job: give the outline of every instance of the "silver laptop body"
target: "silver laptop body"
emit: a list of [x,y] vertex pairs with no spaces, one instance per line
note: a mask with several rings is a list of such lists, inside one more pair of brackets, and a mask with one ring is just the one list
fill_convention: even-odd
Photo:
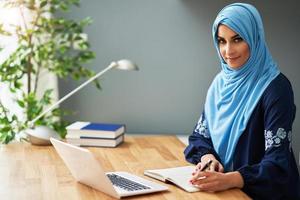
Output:
[[[88,149],[83,148],[72,145],[53,138],[49,139],[53,145],[60,156],[76,180],[79,182],[89,186],[105,193],[116,198],[120,199],[121,197],[137,195],[156,192],[168,190],[168,188],[156,183],[134,175],[126,172],[109,172],[105,173],[100,163]],[[128,187],[128,184],[124,185],[124,180],[127,184],[127,180],[123,179],[128,179],[132,181],[136,183]]]

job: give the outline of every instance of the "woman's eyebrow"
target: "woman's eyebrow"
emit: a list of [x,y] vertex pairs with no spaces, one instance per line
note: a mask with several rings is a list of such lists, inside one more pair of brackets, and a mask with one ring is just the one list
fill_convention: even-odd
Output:
[[230,38],[234,39],[238,37],[241,37],[237,34],[235,35]]
[[[240,37],[239,34],[237,34],[233,36],[232,35],[231,39],[236,39],[234,38]],[[224,38],[218,35],[217,38],[220,39],[224,39]]]

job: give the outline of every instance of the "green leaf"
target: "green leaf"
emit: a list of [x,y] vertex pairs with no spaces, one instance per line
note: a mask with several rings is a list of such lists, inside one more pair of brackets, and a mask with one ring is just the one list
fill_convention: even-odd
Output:
[[90,25],[92,23],[92,19],[89,17],[88,17],[84,18],[84,19],[80,21],[80,26],[84,27],[85,26]]
[[18,89],[20,89],[22,85],[22,83],[17,80],[17,81],[14,82],[14,87]]
[[96,80],[95,83],[97,89],[101,90],[102,88],[99,82]]
[[18,105],[23,108],[25,108],[25,104],[24,101],[18,100],[17,101]]
[[12,116],[12,121],[17,121],[18,119],[19,118],[15,115]]
[[41,1],[40,6],[40,8],[42,8],[46,6],[47,5],[47,1]]
[[11,127],[7,126],[6,126],[2,128],[1,127],[0,132],[5,132],[3,133],[10,131],[11,129]]
[[7,117],[3,117],[5,118],[0,118],[0,122],[2,126],[3,125],[9,124],[9,121]]
[[64,11],[68,11],[69,9],[67,5],[68,4],[66,4],[63,2],[61,2],[60,7],[60,9]]

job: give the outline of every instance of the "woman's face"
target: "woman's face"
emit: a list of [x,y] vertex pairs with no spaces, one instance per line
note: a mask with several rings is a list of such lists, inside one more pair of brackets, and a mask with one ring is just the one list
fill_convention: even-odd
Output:
[[238,34],[228,27],[222,24],[220,24],[218,28],[218,35],[217,33],[219,49],[222,57],[227,64],[232,68],[237,69],[246,63],[246,62],[250,56],[250,52],[248,44],[241,38]]

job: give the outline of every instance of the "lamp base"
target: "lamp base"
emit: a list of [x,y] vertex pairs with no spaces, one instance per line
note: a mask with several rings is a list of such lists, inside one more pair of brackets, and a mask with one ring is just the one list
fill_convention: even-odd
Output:
[[58,139],[59,139],[58,134],[52,129],[46,126],[38,126],[33,129],[26,129],[25,132],[28,136],[30,143],[34,145],[41,145],[39,146],[51,145],[50,138],[52,137]]

